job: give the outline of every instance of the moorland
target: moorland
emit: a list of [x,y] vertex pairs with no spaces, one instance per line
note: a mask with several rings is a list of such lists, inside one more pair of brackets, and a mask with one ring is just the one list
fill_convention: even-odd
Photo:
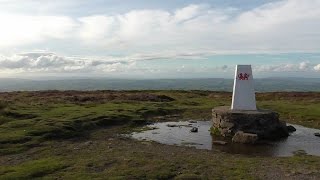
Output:
[[[224,153],[217,150],[203,150],[187,147],[163,145],[155,142],[139,141],[120,135],[143,130],[143,125],[152,122],[190,120],[209,120],[211,116],[211,109],[217,106],[230,105],[231,101],[231,93],[214,91],[194,91],[147,90],[143,91],[27,91],[5,92],[0,93],[0,179],[32,179],[36,178],[49,179],[189,179],[320,179],[320,157],[298,152],[293,157],[272,157],[252,156]],[[271,109],[279,112],[281,119],[293,124],[320,129],[320,92],[267,92],[256,94],[259,108]]]

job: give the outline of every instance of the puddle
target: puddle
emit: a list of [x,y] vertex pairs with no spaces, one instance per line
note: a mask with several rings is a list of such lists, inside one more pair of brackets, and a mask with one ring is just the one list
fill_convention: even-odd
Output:
[[[189,146],[199,149],[207,149],[209,150],[216,149],[227,153],[242,154],[260,156],[292,156],[294,152],[304,150],[307,154],[320,156],[320,137],[313,136],[315,132],[320,132],[320,130],[305,127],[297,125],[293,125],[297,130],[294,132],[287,138],[280,141],[268,142],[262,144],[250,145],[238,144],[229,142],[225,145],[220,145],[212,142],[221,140],[226,141],[225,139],[217,138],[211,136],[209,130],[212,125],[212,121],[195,121],[192,123],[180,121],[182,122],[169,122],[157,123],[147,126],[157,129],[153,129],[141,132],[136,132],[132,133],[132,137],[139,140],[148,140],[170,145]],[[190,131],[192,127],[198,127],[198,132],[194,133]]]

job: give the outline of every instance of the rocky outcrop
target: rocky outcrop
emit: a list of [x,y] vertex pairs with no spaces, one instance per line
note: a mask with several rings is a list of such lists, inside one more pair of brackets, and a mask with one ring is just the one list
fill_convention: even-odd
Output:
[[245,133],[256,134],[259,139],[263,139],[274,140],[286,137],[289,135],[287,127],[285,122],[279,120],[279,114],[273,111],[268,110],[246,111],[232,110],[227,106],[218,107],[213,109],[212,113],[213,119],[213,124],[214,128],[219,130],[219,131],[222,136],[233,137],[237,132],[241,131]]
[[257,134],[247,133],[242,132],[244,131],[239,131],[233,136],[232,141],[233,142],[239,143],[250,144],[254,144],[258,139],[258,138]]

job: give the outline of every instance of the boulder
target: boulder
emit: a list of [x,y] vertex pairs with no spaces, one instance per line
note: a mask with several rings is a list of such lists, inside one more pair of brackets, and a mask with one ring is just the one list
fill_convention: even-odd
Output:
[[246,133],[242,131],[238,131],[234,136],[233,135],[232,142],[240,143],[249,144],[253,144],[258,140],[258,136],[257,134],[247,133]]
[[296,128],[294,126],[290,125],[288,125],[287,128],[288,132],[290,132],[291,133],[296,131]]

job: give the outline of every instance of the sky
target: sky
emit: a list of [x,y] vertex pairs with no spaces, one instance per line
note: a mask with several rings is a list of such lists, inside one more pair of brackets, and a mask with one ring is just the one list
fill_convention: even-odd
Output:
[[320,0],[182,0],[72,0],[0,0],[0,77],[29,78],[39,79],[51,77],[68,78],[73,77],[143,78],[232,78],[235,66],[239,64],[252,64],[254,77],[303,77],[320,78]]

